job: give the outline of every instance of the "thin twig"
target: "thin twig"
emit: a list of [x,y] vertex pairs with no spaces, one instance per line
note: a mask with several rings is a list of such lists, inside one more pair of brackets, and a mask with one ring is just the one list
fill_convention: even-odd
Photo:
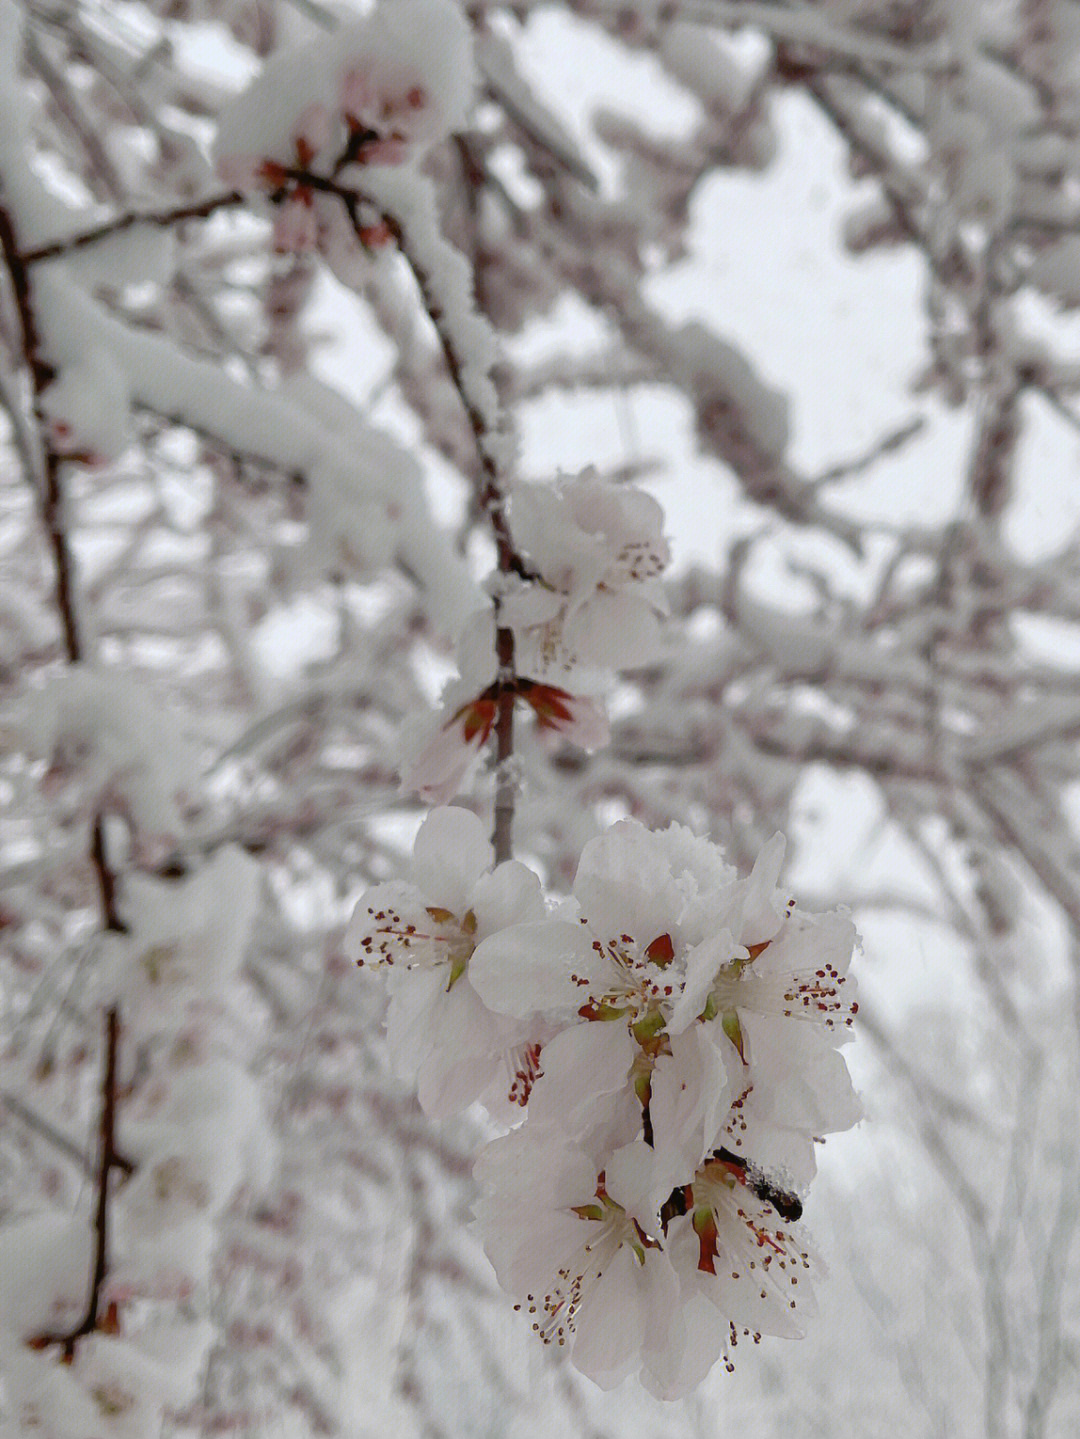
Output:
[[101,1307],[102,1290],[108,1271],[109,1219],[109,1181],[112,1169],[131,1170],[130,1163],[119,1156],[115,1148],[115,1126],[120,1026],[118,1009],[115,1003],[106,1010],[105,1066],[101,1092],[101,1112],[94,1226],[95,1236],[94,1261],[90,1291],[83,1317],[70,1330],[46,1332],[32,1337],[28,1342],[34,1348],[60,1347],[67,1359],[73,1358],[78,1339],[112,1323],[102,1324]]
[[14,225],[6,208],[0,205],[0,249],[10,277],[19,321],[23,354],[31,377],[33,415],[37,426],[43,457],[42,485],[39,495],[42,517],[53,556],[56,579],[56,599],[62,627],[66,659],[72,664],[83,656],[74,600],[74,565],[64,526],[60,457],[48,440],[48,427],[43,405],[43,393],[54,377],[54,370],[42,357],[40,335],[33,306],[30,277],[25,258],[20,251]]
[[75,252],[110,239],[140,224],[144,224],[158,228],[168,228],[192,219],[205,219],[220,211],[239,207],[247,202],[247,198],[236,190],[162,210],[128,211],[87,229],[27,250],[21,257],[23,266],[29,266]]
[[[84,656],[77,617],[73,558],[64,520],[61,458],[49,441],[43,396],[55,373],[42,354],[41,339],[34,310],[30,272],[19,248],[15,226],[8,211],[0,205],[0,248],[11,280],[19,321],[23,353],[31,378],[32,409],[44,458],[44,481],[40,499],[43,521],[50,540],[56,575],[56,596],[68,664],[77,664]],[[102,1288],[108,1271],[110,1177],[114,1168],[130,1173],[133,1166],[116,1152],[115,1129],[120,1023],[118,1006],[114,1003],[105,1012],[105,1062],[102,1083],[95,1216],[95,1251],[90,1293],[83,1318],[70,1331],[41,1334],[30,1342],[36,1347],[59,1346],[68,1360],[73,1357],[77,1339],[104,1326],[100,1312]],[[103,930],[115,933],[127,932],[117,908],[115,876],[107,859],[104,818],[99,812],[93,823],[90,854],[98,885]]]
[[[499,469],[497,440],[479,404],[473,399],[466,378],[467,362],[445,320],[432,280],[411,249],[405,228],[396,216],[382,214],[386,224],[414,278],[422,302],[436,332],[450,378],[462,404],[474,438],[482,476],[478,500],[491,525],[496,545],[496,566],[500,575],[520,574],[524,567],[510,533],[505,491]],[[512,858],[512,832],[516,803],[516,783],[511,764],[514,753],[514,716],[516,679],[514,631],[499,623],[500,600],[496,595],[497,714],[494,728],[496,751],[496,790],[492,839],[497,864]],[[345,189],[335,181],[300,173],[297,180],[338,196],[345,205],[358,233],[357,207],[364,197],[356,191]]]

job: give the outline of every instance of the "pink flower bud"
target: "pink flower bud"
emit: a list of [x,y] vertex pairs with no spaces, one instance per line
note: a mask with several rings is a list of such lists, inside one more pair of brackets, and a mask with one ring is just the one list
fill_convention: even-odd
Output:
[[464,777],[490,735],[497,715],[497,700],[481,694],[457,710],[449,721],[444,722],[419,750],[411,764],[403,767],[402,784],[404,789],[418,792],[423,799],[434,804],[446,804],[458,791]]
[[341,86],[341,108],[347,123],[354,129],[364,128],[367,118],[374,112],[377,102],[376,94],[366,71],[358,67],[351,67],[343,76]]

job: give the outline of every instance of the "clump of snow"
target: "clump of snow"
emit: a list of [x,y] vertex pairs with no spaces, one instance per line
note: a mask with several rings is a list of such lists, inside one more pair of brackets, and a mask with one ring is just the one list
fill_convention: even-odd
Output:
[[500,430],[500,408],[491,373],[497,355],[494,328],[475,306],[472,271],[464,256],[444,238],[439,225],[434,187],[426,178],[413,172],[379,167],[364,174],[364,193],[401,228],[403,249],[421,287],[428,312],[454,349],[461,392],[483,429],[481,440],[498,472],[505,470],[509,459]]
[[183,831],[181,800],[198,766],[195,748],[153,688],[129,672],[78,664],[53,677],[46,686],[23,697],[12,726],[22,736],[28,752],[48,761],[50,784],[76,786],[84,812],[120,812],[129,820],[137,843],[144,848],[170,841]]
[[0,1329],[17,1325],[17,1332],[22,1339],[46,1332],[62,1331],[80,1320],[86,1305],[93,1257],[93,1235],[88,1221],[59,1213],[44,1213],[0,1227]]
[[130,932],[117,945],[102,982],[123,1002],[127,1022],[183,1025],[186,1004],[219,999],[236,979],[257,908],[262,872],[256,860],[235,847],[224,847],[188,880],[163,881],[134,873],[125,882],[121,909]]

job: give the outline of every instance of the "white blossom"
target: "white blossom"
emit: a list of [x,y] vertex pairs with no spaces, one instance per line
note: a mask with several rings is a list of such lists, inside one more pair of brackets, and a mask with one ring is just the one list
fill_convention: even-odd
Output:
[[663,510],[651,496],[632,486],[615,486],[589,471],[553,486],[518,484],[512,493],[511,528],[530,575],[502,595],[502,616],[515,630],[520,648],[518,670],[536,678],[556,678],[579,668],[605,670],[645,664],[655,657],[660,637],[659,618],[667,606],[657,579],[669,561],[669,550],[663,535]]
[[[841,996],[855,933],[842,916],[792,917],[774,886],[783,846],[770,841],[748,879],[738,881],[715,847],[678,826],[656,835],[626,820],[585,846],[573,888],[577,917],[550,917],[494,933],[476,953],[471,972],[474,985],[490,1008],[521,1018],[547,1016],[570,1027],[544,1049],[533,1109],[580,1141],[628,1142],[644,1132],[673,1184],[682,1182],[726,1134],[739,1150],[766,1163],[781,1162],[805,1180],[813,1135],[848,1126],[857,1116],[845,1067],[832,1045],[846,1034],[853,1007]],[[800,1042],[790,1040],[797,1019],[814,1021]],[[782,1033],[769,1029],[770,1016],[785,1021]],[[793,1143],[781,1147],[781,1129]]]
[[488,1011],[471,983],[473,955],[486,938],[516,921],[536,919],[545,909],[538,877],[518,861],[493,865],[493,850],[478,819],[468,811],[453,807],[432,810],[419,829],[413,849],[413,882],[392,881],[369,888],[358,902],[345,937],[345,953],[364,966],[385,966],[389,971],[388,1040],[400,1072],[416,1079],[422,1104],[430,1114],[448,1114],[479,1098],[501,1074],[508,1097],[522,1103],[534,1078],[531,1050],[535,1027]]
[[570,1347],[574,1366],[605,1388],[611,1388],[680,1338],[675,1273],[658,1240],[659,1216],[649,1213],[642,1183],[642,1157],[635,1145],[610,1154],[606,1171],[599,1172],[590,1153],[528,1123],[517,1131],[490,1144],[477,1161],[476,1172],[483,1194],[476,1208],[486,1248],[500,1281],[545,1343]]

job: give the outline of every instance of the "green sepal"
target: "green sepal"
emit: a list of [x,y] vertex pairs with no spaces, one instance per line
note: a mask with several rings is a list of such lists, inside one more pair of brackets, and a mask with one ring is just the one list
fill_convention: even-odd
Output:
[[605,1216],[604,1207],[601,1203],[593,1203],[576,1206],[572,1206],[572,1212],[584,1219],[599,1221],[603,1220]]
[[729,1038],[736,1048],[743,1063],[746,1064],[745,1043],[737,1011],[733,1009],[729,1009],[724,1012],[721,1022],[724,1033]]
[[665,1022],[663,1014],[658,1010],[653,1010],[646,1013],[631,1026],[631,1033],[638,1043],[643,1045],[654,1039],[663,1031]]

